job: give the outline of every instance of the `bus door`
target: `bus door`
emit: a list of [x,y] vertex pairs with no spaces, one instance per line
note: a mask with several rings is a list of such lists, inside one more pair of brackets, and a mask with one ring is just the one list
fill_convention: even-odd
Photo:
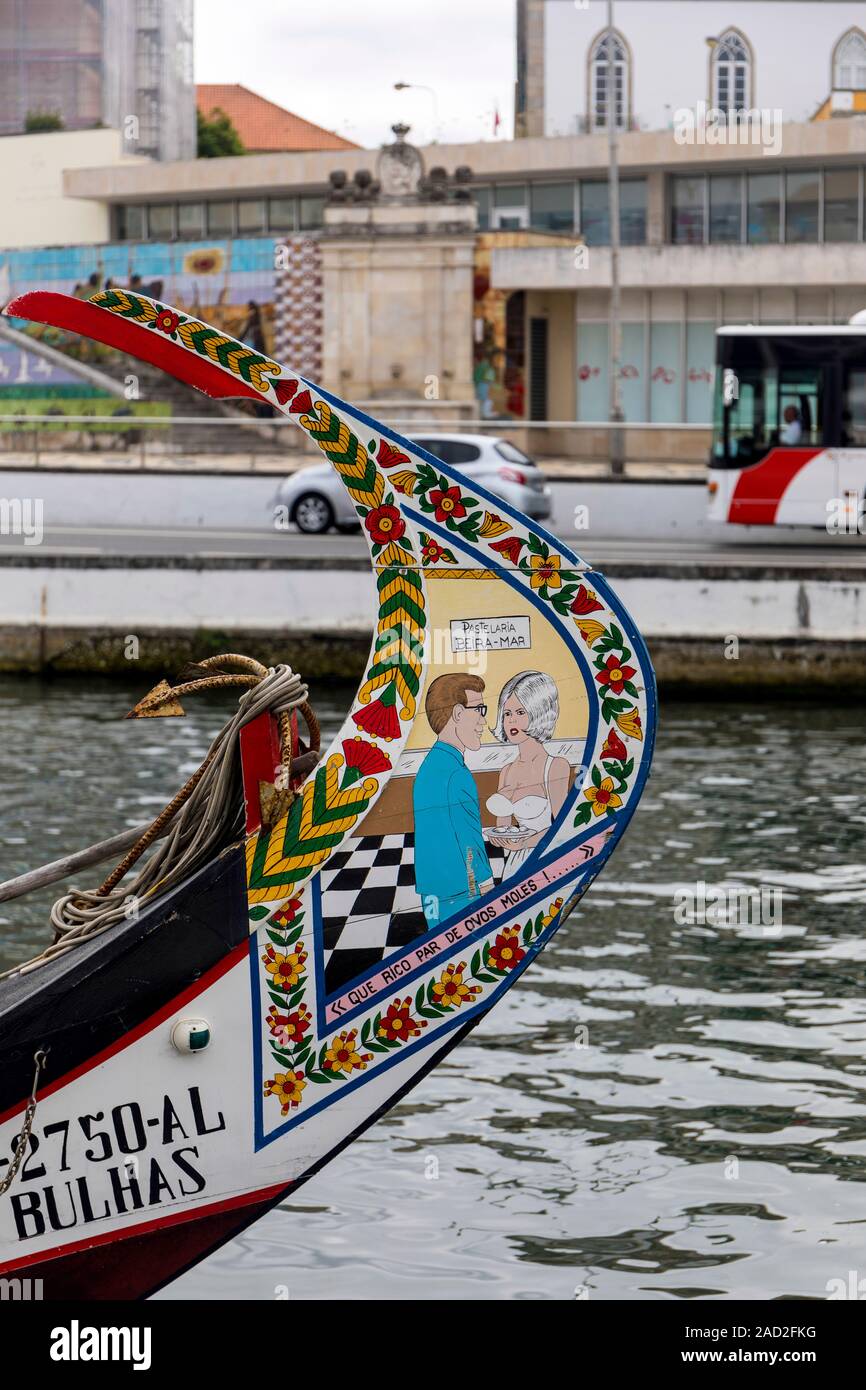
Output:
[[837,461],[837,496],[843,506],[850,531],[858,528],[861,534],[866,533],[866,519],[864,515],[864,501],[866,497],[866,366],[853,362],[844,366],[842,376],[841,422],[839,448],[835,450]]

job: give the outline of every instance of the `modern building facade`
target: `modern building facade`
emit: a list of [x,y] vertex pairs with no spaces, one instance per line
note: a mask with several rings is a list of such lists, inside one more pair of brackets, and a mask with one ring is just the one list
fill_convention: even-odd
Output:
[[192,158],[196,147],[195,99],[193,77],[193,0],[0,0],[0,136],[25,133],[29,117],[48,114],[58,117],[67,132],[107,126],[122,132],[127,153],[165,160]]

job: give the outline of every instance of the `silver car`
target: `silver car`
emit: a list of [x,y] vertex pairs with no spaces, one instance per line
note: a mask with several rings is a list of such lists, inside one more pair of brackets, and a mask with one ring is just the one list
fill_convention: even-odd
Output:
[[[446,464],[482,485],[490,492],[530,518],[544,522],[552,514],[551,490],[538,466],[518,448],[507,440],[493,436],[456,433],[439,433],[411,436],[412,441]],[[284,516],[305,534],[322,534],[333,527],[342,531],[352,531],[360,525],[354,506],[332,466],[326,463],[305,467],[288,476],[279,488],[274,504],[285,509]]]

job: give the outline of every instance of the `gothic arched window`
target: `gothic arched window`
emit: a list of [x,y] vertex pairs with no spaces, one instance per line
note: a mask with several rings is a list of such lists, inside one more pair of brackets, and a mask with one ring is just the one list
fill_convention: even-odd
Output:
[[834,49],[832,85],[835,90],[866,90],[866,37],[861,30],[854,28],[844,34]]
[[607,130],[610,110],[615,113],[616,128],[623,130],[628,128],[630,117],[630,57],[628,48],[623,36],[616,31],[609,30],[599,36],[591,48],[589,61],[590,75],[590,92],[589,129],[594,132]]
[[716,42],[712,56],[712,105],[726,114],[749,109],[750,103],[752,58],[748,42],[737,30],[729,30]]

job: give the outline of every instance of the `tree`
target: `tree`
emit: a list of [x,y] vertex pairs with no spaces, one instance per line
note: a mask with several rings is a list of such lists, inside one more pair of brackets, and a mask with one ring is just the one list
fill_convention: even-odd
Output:
[[206,158],[243,155],[246,151],[238,133],[227,114],[220,108],[214,108],[208,117],[204,116],[201,110],[197,110],[197,157]]
[[58,131],[65,129],[64,123],[59,112],[37,109],[27,112],[24,128],[25,133],[36,133]]

